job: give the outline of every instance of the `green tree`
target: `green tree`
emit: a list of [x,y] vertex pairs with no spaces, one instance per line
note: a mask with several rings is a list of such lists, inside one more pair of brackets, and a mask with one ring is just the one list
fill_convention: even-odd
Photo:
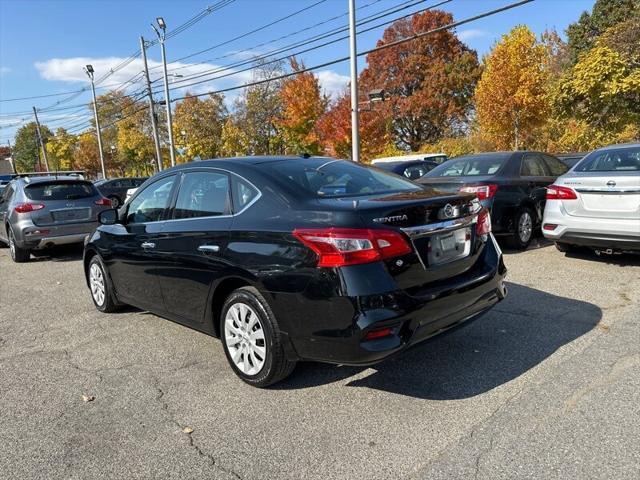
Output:
[[176,106],[173,125],[174,137],[178,146],[184,149],[183,156],[188,160],[198,157],[203,159],[214,158],[221,156],[222,150],[222,131],[227,114],[227,110],[224,104],[224,96],[217,94],[211,94],[203,99],[187,94],[184,100]]
[[[35,122],[31,122],[19,128],[16,134],[15,141],[13,148],[13,156],[16,167],[18,171],[35,171],[39,169],[44,169],[44,160],[40,161],[41,151],[37,134],[37,127]],[[49,128],[45,125],[41,125],[41,132],[45,145],[53,135]]]
[[581,54],[590,50],[595,44],[597,38],[608,29],[617,24],[634,17],[640,12],[640,0],[597,0],[594,5],[591,13],[583,12],[578,21],[570,25],[567,29],[568,44],[571,57],[573,63],[577,62]]
[[249,141],[247,136],[243,130],[236,124],[236,119],[232,116],[228,116],[223,126],[221,136],[221,155],[223,156],[232,157],[245,154],[248,150],[248,145]]
[[77,136],[69,133],[63,128],[58,128],[56,131],[55,136],[51,137],[47,143],[46,147],[50,164],[53,169],[58,170],[70,170],[74,169],[74,156],[78,141]]
[[475,96],[478,126],[482,137],[498,149],[507,149],[528,147],[534,144],[537,130],[545,124],[550,108],[547,90],[549,83],[549,76],[546,66],[546,47],[536,40],[535,35],[525,26],[517,26],[501,39],[486,58],[484,71],[476,89]]

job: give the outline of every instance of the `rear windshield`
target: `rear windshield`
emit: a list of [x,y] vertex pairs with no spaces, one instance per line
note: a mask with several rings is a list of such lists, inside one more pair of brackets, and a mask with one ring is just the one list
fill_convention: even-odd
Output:
[[83,181],[65,181],[61,182],[44,182],[31,185],[25,188],[25,193],[28,198],[36,201],[59,200],[71,200],[91,197],[97,195],[95,188],[91,183]]
[[396,175],[370,167],[343,160],[322,159],[289,160],[269,163],[264,165],[272,176],[283,180],[291,186],[297,189],[301,189],[314,196],[325,198],[379,194],[421,190],[421,187]]
[[427,174],[430,177],[468,176],[480,176],[493,175],[497,173],[507,160],[508,156],[471,156],[450,160],[436,167]]
[[628,148],[609,149],[602,151],[595,151],[586,156],[574,169],[574,171],[587,172],[634,171],[640,171],[640,147],[626,147]]

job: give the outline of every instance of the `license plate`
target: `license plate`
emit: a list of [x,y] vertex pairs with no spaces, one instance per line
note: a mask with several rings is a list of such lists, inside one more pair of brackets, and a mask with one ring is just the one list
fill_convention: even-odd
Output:
[[471,245],[471,232],[469,228],[461,228],[452,232],[433,236],[430,242],[427,257],[429,265],[438,265],[460,259],[469,256]]
[[456,249],[456,239],[455,237],[452,233],[451,235],[445,236],[440,237],[440,243],[443,253],[447,253],[451,251]]
[[53,212],[53,218],[57,221],[67,221],[79,219],[87,217],[87,213],[86,209],[80,209],[78,210],[61,210]]

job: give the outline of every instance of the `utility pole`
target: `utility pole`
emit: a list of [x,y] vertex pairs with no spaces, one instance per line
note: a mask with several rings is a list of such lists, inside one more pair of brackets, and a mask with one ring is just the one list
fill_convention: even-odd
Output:
[[360,162],[360,149],[359,126],[358,97],[357,68],[357,59],[355,13],[355,0],[349,0],[349,20],[350,42],[350,62],[351,84],[351,106],[352,140],[352,161],[356,162]]
[[144,64],[144,71],[146,80],[150,114],[156,153],[157,170],[159,173],[162,169],[162,157],[157,126],[157,122],[154,105],[148,67],[145,42],[143,36],[140,36],[140,41],[142,56]]
[[519,149],[519,117],[518,112],[516,109],[515,114],[514,130],[515,140],[515,150],[518,151]]
[[159,31],[152,23],[152,27],[157,34],[161,49],[163,67],[164,85],[164,93],[166,108],[167,121],[169,140],[169,145],[171,164],[172,168],[176,164],[175,157],[175,148],[173,136],[172,125],[171,104],[169,92],[167,67],[165,45],[166,23],[162,17],[157,17],[156,21],[160,29]]
[[13,155],[12,148],[10,140],[7,140],[8,145],[10,154],[10,161],[12,168],[14,174],[18,173],[17,172],[14,159],[13,160]]
[[97,104],[96,97],[94,81],[94,70],[91,64],[85,66],[84,70],[90,80],[91,84],[93,98],[94,114],[95,118],[99,152],[101,167],[102,175],[103,179],[106,179],[106,172],[103,152],[101,132],[98,114]]
[[45,162],[45,167],[47,172],[49,172],[49,166],[48,161],[45,144],[44,143],[41,132],[39,120],[37,115],[37,111],[35,106],[33,106],[33,110],[35,118],[37,134],[39,142],[41,146],[44,160]]

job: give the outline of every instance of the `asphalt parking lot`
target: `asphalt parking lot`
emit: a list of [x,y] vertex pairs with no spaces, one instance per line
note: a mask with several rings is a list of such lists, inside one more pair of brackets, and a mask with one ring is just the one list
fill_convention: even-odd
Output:
[[350,368],[308,363],[299,365],[293,375],[275,388],[260,390],[245,385],[229,370],[219,341],[142,311],[130,309],[110,316],[96,311],[84,283],[78,250],[66,250],[26,264],[12,264],[6,248],[0,254],[0,478],[107,478],[334,479],[545,478],[639,478],[640,458],[640,257],[565,256],[544,242],[524,253],[506,252],[510,296],[479,322],[413,348],[403,356],[371,368]]

